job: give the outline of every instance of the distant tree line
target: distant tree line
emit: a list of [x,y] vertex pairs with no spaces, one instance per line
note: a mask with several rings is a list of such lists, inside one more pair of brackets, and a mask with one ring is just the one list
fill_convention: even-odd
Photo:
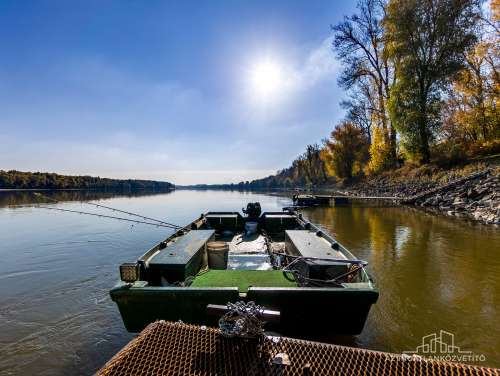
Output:
[[355,176],[372,175],[408,164],[453,164],[474,156],[500,153],[500,0],[490,0],[490,10],[484,11],[479,0],[360,0],[355,14],[332,26],[334,35],[333,48],[343,67],[338,83],[346,90],[346,97],[341,103],[347,115],[334,129],[322,145],[312,145],[287,168],[272,176],[231,186],[239,188],[267,188],[318,185],[334,179],[349,179]]
[[40,172],[23,172],[14,170],[6,171],[0,170],[0,189],[80,189],[91,190],[114,191],[136,191],[140,190],[163,191],[174,189],[174,185],[168,182],[129,179],[125,180],[86,176],[71,176]]

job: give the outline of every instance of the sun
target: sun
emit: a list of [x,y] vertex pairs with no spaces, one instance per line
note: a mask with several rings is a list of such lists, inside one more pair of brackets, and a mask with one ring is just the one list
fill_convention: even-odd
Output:
[[255,63],[251,69],[250,74],[250,83],[255,96],[260,99],[265,98],[269,98],[277,94],[283,83],[282,70],[280,66],[277,62],[269,60],[265,60],[260,62]]

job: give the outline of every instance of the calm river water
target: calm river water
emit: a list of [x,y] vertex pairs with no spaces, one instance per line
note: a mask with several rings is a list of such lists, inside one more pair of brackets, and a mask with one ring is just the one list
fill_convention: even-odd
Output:
[[[152,245],[169,235],[171,230],[144,225],[131,225],[125,222],[34,208],[35,196],[31,193],[1,192],[0,197],[0,375],[46,375],[91,374],[133,337],[124,330],[117,308],[109,298],[108,291],[118,279],[118,264],[134,260]],[[360,336],[338,339],[339,343],[379,350],[398,352],[413,350],[421,343],[422,336],[444,330],[455,334],[455,343],[464,350],[483,355],[486,359],[481,365],[500,366],[500,232],[498,228],[469,223],[405,208],[351,206],[309,209],[304,212],[310,219],[326,228],[357,256],[368,261],[370,270],[380,290],[380,299],[372,309],[364,331]],[[239,210],[250,201],[260,201],[264,210],[279,210],[290,203],[289,198],[262,194],[218,191],[182,191],[167,194],[118,196],[77,192],[55,193],[49,194],[61,202],[53,207],[110,214],[79,201],[87,200],[184,225],[207,210]]]

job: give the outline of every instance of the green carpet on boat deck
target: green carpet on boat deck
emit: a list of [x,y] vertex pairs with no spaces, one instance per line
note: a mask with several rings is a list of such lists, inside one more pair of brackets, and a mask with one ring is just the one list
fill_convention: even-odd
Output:
[[[192,282],[191,287],[201,287],[205,288],[210,287],[238,287],[240,293],[246,293],[249,287],[297,287],[297,283],[286,279],[282,271],[276,270],[210,270],[195,277],[194,281]],[[293,274],[287,273],[288,277],[293,280]]]

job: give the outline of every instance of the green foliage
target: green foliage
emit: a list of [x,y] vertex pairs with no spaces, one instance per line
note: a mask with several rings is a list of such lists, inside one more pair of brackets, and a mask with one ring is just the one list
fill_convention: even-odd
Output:
[[427,161],[429,156],[429,145],[435,138],[440,126],[440,110],[441,102],[438,93],[429,93],[425,99],[419,99],[419,90],[416,86],[415,81],[406,76],[401,76],[393,87],[391,97],[388,102],[389,113],[393,123],[397,129],[400,135],[400,141],[406,155],[413,160]]
[[439,123],[437,122],[442,92],[453,77],[464,65],[464,53],[473,46],[477,38],[475,33],[480,11],[479,1],[473,0],[390,0],[384,22],[387,36],[387,54],[395,63],[397,81],[392,91],[389,105],[391,119],[403,137],[405,147],[411,155],[419,154],[421,162],[426,163],[430,162],[430,145]]
[[104,190],[115,190],[126,191],[145,190],[162,191],[174,189],[174,185],[167,182],[163,182],[143,180],[134,180],[130,179],[126,180],[112,179],[87,176],[69,176],[52,173],[30,172],[23,172],[14,170],[8,171],[0,170],[0,189],[81,189]]

